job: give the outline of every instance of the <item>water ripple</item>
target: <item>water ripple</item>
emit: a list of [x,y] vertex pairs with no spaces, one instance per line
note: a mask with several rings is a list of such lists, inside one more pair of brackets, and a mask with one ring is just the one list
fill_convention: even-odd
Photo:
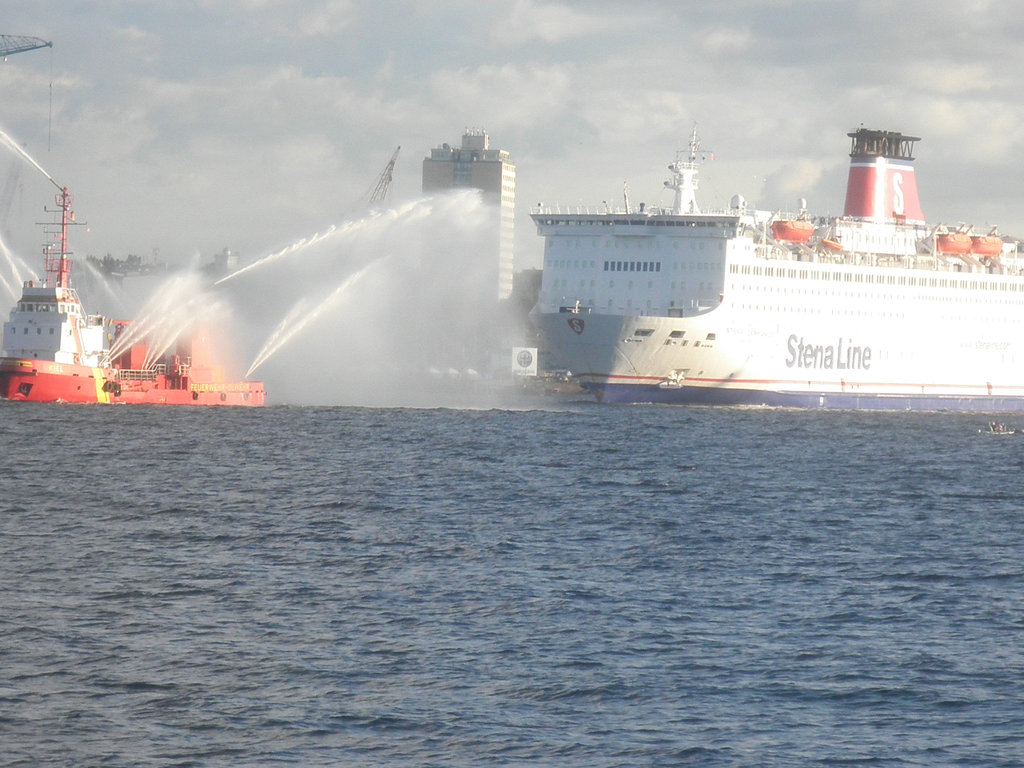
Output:
[[[0,719],[5,765],[260,766],[295,765],[492,766],[1007,766],[1024,764],[1024,539],[1015,480],[1024,459],[1016,443],[980,440],[970,415],[817,413],[766,409],[575,408],[544,411],[489,411],[266,408],[259,412],[176,409],[48,408],[0,403],[0,428],[9,445],[32,445],[0,458],[0,583],[4,588],[0,622]],[[40,473],[40,457],[63,456]]]

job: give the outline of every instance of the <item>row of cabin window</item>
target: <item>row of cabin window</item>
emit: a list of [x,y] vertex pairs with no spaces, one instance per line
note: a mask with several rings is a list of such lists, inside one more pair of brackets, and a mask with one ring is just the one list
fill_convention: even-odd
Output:
[[[661,262],[603,261],[603,271],[636,271],[661,272]],[[595,268],[596,264],[594,260],[582,259],[547,259],[544,266],[546,270]],[[724,265],[720,262],[706,262],[686,261],[682,263],[675,262],[670,264],[672,271],[722,271]],[[646,269],[639,265],[636,269],[629,268],[628,264],[649,265]],[[736,274],[737,270],[734,266],[730,271]],[[744,267],[745,271],[751,267]],[[620,269],[619,265],[623,265]]]
[[57,305],[50,303],[19,303],[18,308],[21,311],[49,312],[58,311],[62,313],[68,312],[69,313],[73,311],[70,306],[62,303]]
[[800,270],[780,268],[731,265],[730,272],[749,275],[785,278],[795,278],[839,282],[850,282],[901,286],[951,288],[1016,292],[1024,288],[1021,282],[929,277],[912,277],[893,275]]
[[654,272],[660,272],[661,268],[661,262],[614,261],[604,261],[604,271]]

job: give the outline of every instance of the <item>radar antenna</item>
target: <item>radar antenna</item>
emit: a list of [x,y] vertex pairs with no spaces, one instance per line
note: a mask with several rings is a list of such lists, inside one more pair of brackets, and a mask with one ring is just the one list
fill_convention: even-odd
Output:
[[699,165],[709,154],[713,160],[714,154],[702,148],[697,133],[697,127],[695,122],[689,142],[689,154],[687,162],[681,159],[681,153],[677,152],[676,161],[669,165],[668,169],[672,172],[672,178],[664,183],[665,187],[675,191],[675,197],[672,212],[677,215],[689,213],[701,213],[695,197],[698,186],[697,179]]

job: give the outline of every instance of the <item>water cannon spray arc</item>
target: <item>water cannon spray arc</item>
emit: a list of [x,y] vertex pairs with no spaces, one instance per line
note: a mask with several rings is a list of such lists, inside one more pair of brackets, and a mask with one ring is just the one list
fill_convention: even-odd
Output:
[[[173,333],[143,338],[115,353],[109,342],[118,336],[128,337],[132,323],[87,314],[71,281],[71,263],[67,229],[75,223],[70,190],[59,184],[5,133],[0,131],[0,139],[49,179],[59,191],[56,199],[59,221],[46,225],[59,227],[48,231],[56,240],[44,248],[45,279],[40,286],[35,280],[23,281],[21,295],[3,327],[3,350],[0,359],[0,398],[16,401],[201,405],[263,405],[266,395],[261,381],[228,382],[205,330],[194,324],[194,314]],[[191,327],[191,338],[184,332]]]

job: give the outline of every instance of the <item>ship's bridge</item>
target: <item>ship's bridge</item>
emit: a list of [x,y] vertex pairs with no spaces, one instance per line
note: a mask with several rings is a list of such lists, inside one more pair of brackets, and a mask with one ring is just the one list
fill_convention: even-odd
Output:
[[545,241],[543,276],[539,304],[545,311],[596,312],[635,315],[688,315],[708,311],[719,303],[723,288],[727,254],[739,241],[750,243],[753,217],[738,210],[673,215],[661,209],[617,212],[582,209],[535,209],[531,215]]
[[574,212],[545,209],[535,209],[531,214],[540,235],[546,238],[573,237],[603,237],[607,236],[637,238],[662,236],[669,237],[708,237],[731,238],[736,237],[748,217],[735,212],[688,214],[604,212],[581,210]]
[[77,296],[73,289],[57,286],[36,285],[34,280],[24,283],[22,296],[10,313],[9,319],[3,326],[2,352],[5,357],[20,357],[66,363],[97,365],[104,346],[103,318],[96,316],[85,316]]

